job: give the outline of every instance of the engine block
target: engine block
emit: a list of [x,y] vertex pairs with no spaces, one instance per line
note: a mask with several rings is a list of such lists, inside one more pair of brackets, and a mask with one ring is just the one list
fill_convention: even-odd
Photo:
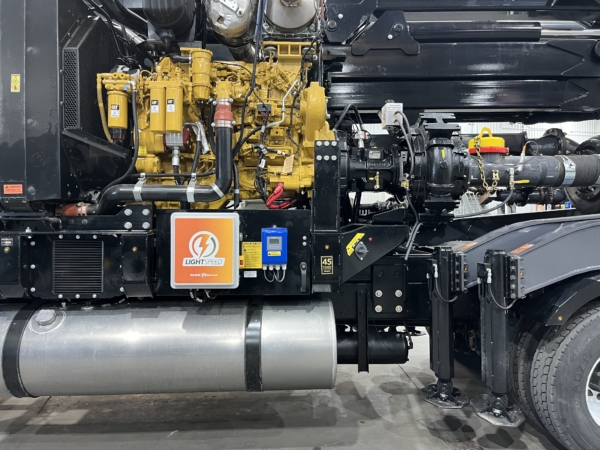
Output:
[[[127,109],[133,87],[137,89],[137,120],[139,131],[139,152],[136,168],[140,174],[182,174],[198,173],[198,184],[213,184],[215,160],[213,131],[215,107],[218,101],[230,102],[234,118],[234,160],[239,172],[239,193],[241,199],[264,198],[267,193],[282,188],[285,196],[292,197],[300,192],[310,193],[314,179],[313,161],[315,140],[334,138],[327,122],[327,102],[324,88],[307,80],[314,53],[309,42],[266,42],[263,46],[265,60],[258,63],[253,75],[253,63],[222,61],[212,61],[212,52],[198,48],[181,48],[181,55],[164,57],[149,71],[130,73],[117,71],[98,75],[99,101],[103,115],[102,86],[107,90],[108,116],[104,122],[107,139],[114,141],[123,140],[131,127]],[[234,195],[230,192],[221,201],[208,204],[195,203],[190,206],[197,209],[219,208]],[[173,184],[178,182],[178,177],[149,178],[148,183]],[[180,204],[161,202],[159,208],[178,208]],[[263,189],[258,186],[260,179],[264,180]]]

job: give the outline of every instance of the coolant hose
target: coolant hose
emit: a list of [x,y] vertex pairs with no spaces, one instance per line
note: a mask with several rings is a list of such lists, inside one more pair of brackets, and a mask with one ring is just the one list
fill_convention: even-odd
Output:
[[129,185],[121,184],[113,186],[106,190],[96,205],[90,205],[87,211],[88,215],[113,214],[117,208],[120,202],[127,201],[132,202],[153,201],[174,202],[213,202],[221,199],[229,192],[232,182],[232,128],[233,116],[231,112],[231,105],[227,102],[222,102],[218,104],[215,120],[216,128],[216,180],[211,186],[193,186],[184,185],[174,186],[152,185]]

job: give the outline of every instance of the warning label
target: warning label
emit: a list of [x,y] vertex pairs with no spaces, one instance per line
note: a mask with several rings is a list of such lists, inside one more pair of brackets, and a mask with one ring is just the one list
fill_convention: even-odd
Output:
[[173,99],[168,99],[167,102],[167,113],[172,113],[176,112],[175,105],[175,100]]
[[346,247],[346,249],[348,256],[351,256],[354,252],[355,247],[357,246],[360,241],[365,235],[365,233],[357,233],[352,239]]
[[242,255],[240,259],[240,269],[262,269],[262,242],[242,242]]
[[3,194],[6,195],[22,195],[23,193],[23,184],[4,184],[3,189]]
[[21,75],[19,74],[12,74],[11,77],[11,92],[16,93],[22,92],[21,91]]

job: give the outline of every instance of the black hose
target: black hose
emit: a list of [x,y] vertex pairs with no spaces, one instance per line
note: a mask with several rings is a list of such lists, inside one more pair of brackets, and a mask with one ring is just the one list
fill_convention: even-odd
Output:
[[136,168],[136,166],[139,154],[139,131],[137,113],[137,91],[135,88],[132,92],[132,110],[134,126],[134,154],[130,165],[128,169],[124,175],[108,184],[101,192],[100,197],[110,188],[127,180],[132,174]]
[[354,112],[356,116],[360,126],[361,130],[365,131],[363,121],[361,116],[358,110],[354,104],[348,104],[344,109],[341,114],[338,120],[338,121],[333,128],[333,132],[337,130],[348,113],[351,108],[353,112]]
[[242,147],[248,140],[251,137],[258,132],[262,130],[262,126],[259,126],[254,129],[243,138],[243,139],[239,140],[235,147],[233,151],[233,154],[234,158],[238,154]]
[[240,202],[240,192],[239,173],[239,169],[236,163],[234,161],[233,165],[233,169],[234,191],[234,209],[238,209]]
[[180,175],[179,177],[180,173],[179,166],[172,166],[173,168],[173,172],[175,175],[174,180],[176,185],[181,185],[183,184]]
[[[256,74],[260,51],[260,44],[262,40],[262,33],[264,18],[265,7],[266,3],[265,0],[259,0],[257,11],[257,16],[254,40],[255,40],[255,48],[250,87],[244,101],[241,113],[240,136],[240,142],[243,138],[243,134],[245,129],[245,121],[247,105],[249,99],[256,87]],[[241,147],[238,142],[235,147],[238,152]]]
[[[210,186],[195,186],[193,202],[213,202],[221,199],[230,191],[232,180],[232,128],[218,128],[216,138],[216,181]],[[88,209],[88,215],[113,214],[121,201],[136,201],[136,186],[120,184],[111,187],[105,191],[96,205],[91,205]],[[143,185],[137,193],[144,201],[152,202],[157,201],[165,201],[184,202],[188,201],[188,186]]]
[[169,55],[170,59],[174,62],[179,63],[191,63],[191,57],[189,56],[183,56],[179,54],[174,54],[176,53]]

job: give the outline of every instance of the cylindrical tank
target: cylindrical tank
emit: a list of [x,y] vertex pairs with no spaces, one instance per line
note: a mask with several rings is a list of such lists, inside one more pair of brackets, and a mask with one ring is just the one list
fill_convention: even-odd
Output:
[[317,3],[313,0],[264,0],[267,2],[266,9],[266,19],[275,27],[283,31],[293,31],[302,29],[311,23],[314,19],[317,12]]
[[109,111],[108,118],[108,127],[116,129],[128,129],[128,96],[125,92],[113,90],[109,90],[108,93],[108,107]]
[[211,71],[211,67],[212,51],[200,49],[195,49],[190,52],[192,60],[191,70],[192,74],[193,93],[195,100],[207,100],[210,96],[211,81],[210,77]]
[[164,133],[166,125],[166,91],[164,87],[150,87],[150,131],[157,133]]
[[47,308],[24,314],[15,308],[0,308],[0,352],[3,366],[11,369],[1,374],[0,395],[28,396],[95,395],[292,389],[324,389],[333,387],[336,375],[337,349],[333,308],[330,301],[267,302],[262,305],[234,301],[204,304],[177,303],[170,306],[139,303],[116,307],[88,309],[71,307],[67,309]]
[[165,131],[171,133],[181,133],[183,128],[183,88],[179,86],[175,86],[166,88],[166,124]]

